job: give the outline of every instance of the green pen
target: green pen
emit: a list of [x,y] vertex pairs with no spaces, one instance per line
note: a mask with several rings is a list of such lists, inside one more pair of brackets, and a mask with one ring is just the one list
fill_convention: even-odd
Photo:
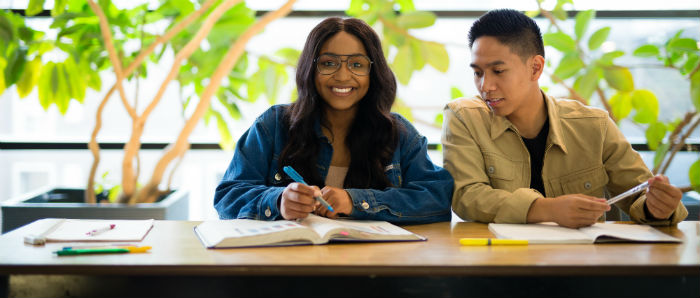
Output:
[[148,246],[142,247],[133,247],[111,248],[103,248],[81,249],[66,249],[55,251],[58,256],[77,255],[86,254],[102,254],[125,253],[139,253],[148,251],[152,247]]

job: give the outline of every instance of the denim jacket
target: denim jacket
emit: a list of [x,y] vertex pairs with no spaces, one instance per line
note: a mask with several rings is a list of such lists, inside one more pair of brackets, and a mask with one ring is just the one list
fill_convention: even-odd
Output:
[[[400,133],[399,141],[390,164],[385,166],[385,174],[394,187],[388,187],[384,189],[345,189],[350,196],[353,204],[353,211],[349,216],[354,219],[381,220],[397,223],[425,223],[451,220],[451,198],[453,190],[453,180],[450,174],[444,169],[434,165],[427,154],[427,139],[421,136],[407,120],[397,114],[392,114],[406,129],[399,129]],[[214,205],[221,219],[245,218],[263,220],[271,220],[282,219],[277,203],[289,180],[284,178],[284,173],[278,173],[278,161],[280,154],[286,143],[288,127],[282,119],[288,105],[276,105],[264,112],[238,141],[233,158],[223,178],[215,191]],[[320,150],[317,162],[320,176],[325,180],[332,157],[333,148],[321,131],[320,125],[317,120],[316,129]]]

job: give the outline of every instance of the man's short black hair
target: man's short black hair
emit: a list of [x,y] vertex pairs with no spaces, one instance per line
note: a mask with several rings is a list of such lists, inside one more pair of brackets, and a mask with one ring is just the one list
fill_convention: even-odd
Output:
[[495,38],[508,47],[524,61],[535,55],[545,56],[543,42],[540,30],[534,20],[519,11],[511,9],[498,9],[487,12],[474,22],[469,32],[469,45],[470,50],[475,40],[483,36],[490,36]]

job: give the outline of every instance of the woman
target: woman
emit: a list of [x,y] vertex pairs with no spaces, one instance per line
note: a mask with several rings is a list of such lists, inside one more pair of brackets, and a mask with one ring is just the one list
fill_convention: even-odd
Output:
[[[265,220],[305,218],[311,212],[331,218],[341,215],[356,219],[384,220],[396,223],[424,223],[450,220],[451,212],[450,207],[453,181],[448,172],[432,163],[427,155],[426,139],[418,133],[406,119],[390,112],[396,94],[396,80],[385,60],[378,35],[364,22],[357,19],[328,18],[316,26],[309,35],[300,57],[296,76],[298,100],[290,105],[277,105],[264,112],[238,142],[234,157],[216,191],[214,203],[221,219],[244,218]],[[298,172],[310,186],[292,181],[282,169],[289,165]],[[314,200],[314,196],[321,196],[333,207],[333,213]]]

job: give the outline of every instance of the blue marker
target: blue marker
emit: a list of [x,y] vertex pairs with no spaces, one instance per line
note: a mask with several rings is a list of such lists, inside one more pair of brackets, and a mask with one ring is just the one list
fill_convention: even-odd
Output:
[[[308,186],[308,185],[298,173],[290,166],[286,166],[284,167],[283,168],[284,172],[288,174],[293,180],[299,183],[301,183]],[[329,211],[334,212],[334,210],[329,203],[326,202],[323,198],[319,196],[315,196],[314,198],[328,209]]]

